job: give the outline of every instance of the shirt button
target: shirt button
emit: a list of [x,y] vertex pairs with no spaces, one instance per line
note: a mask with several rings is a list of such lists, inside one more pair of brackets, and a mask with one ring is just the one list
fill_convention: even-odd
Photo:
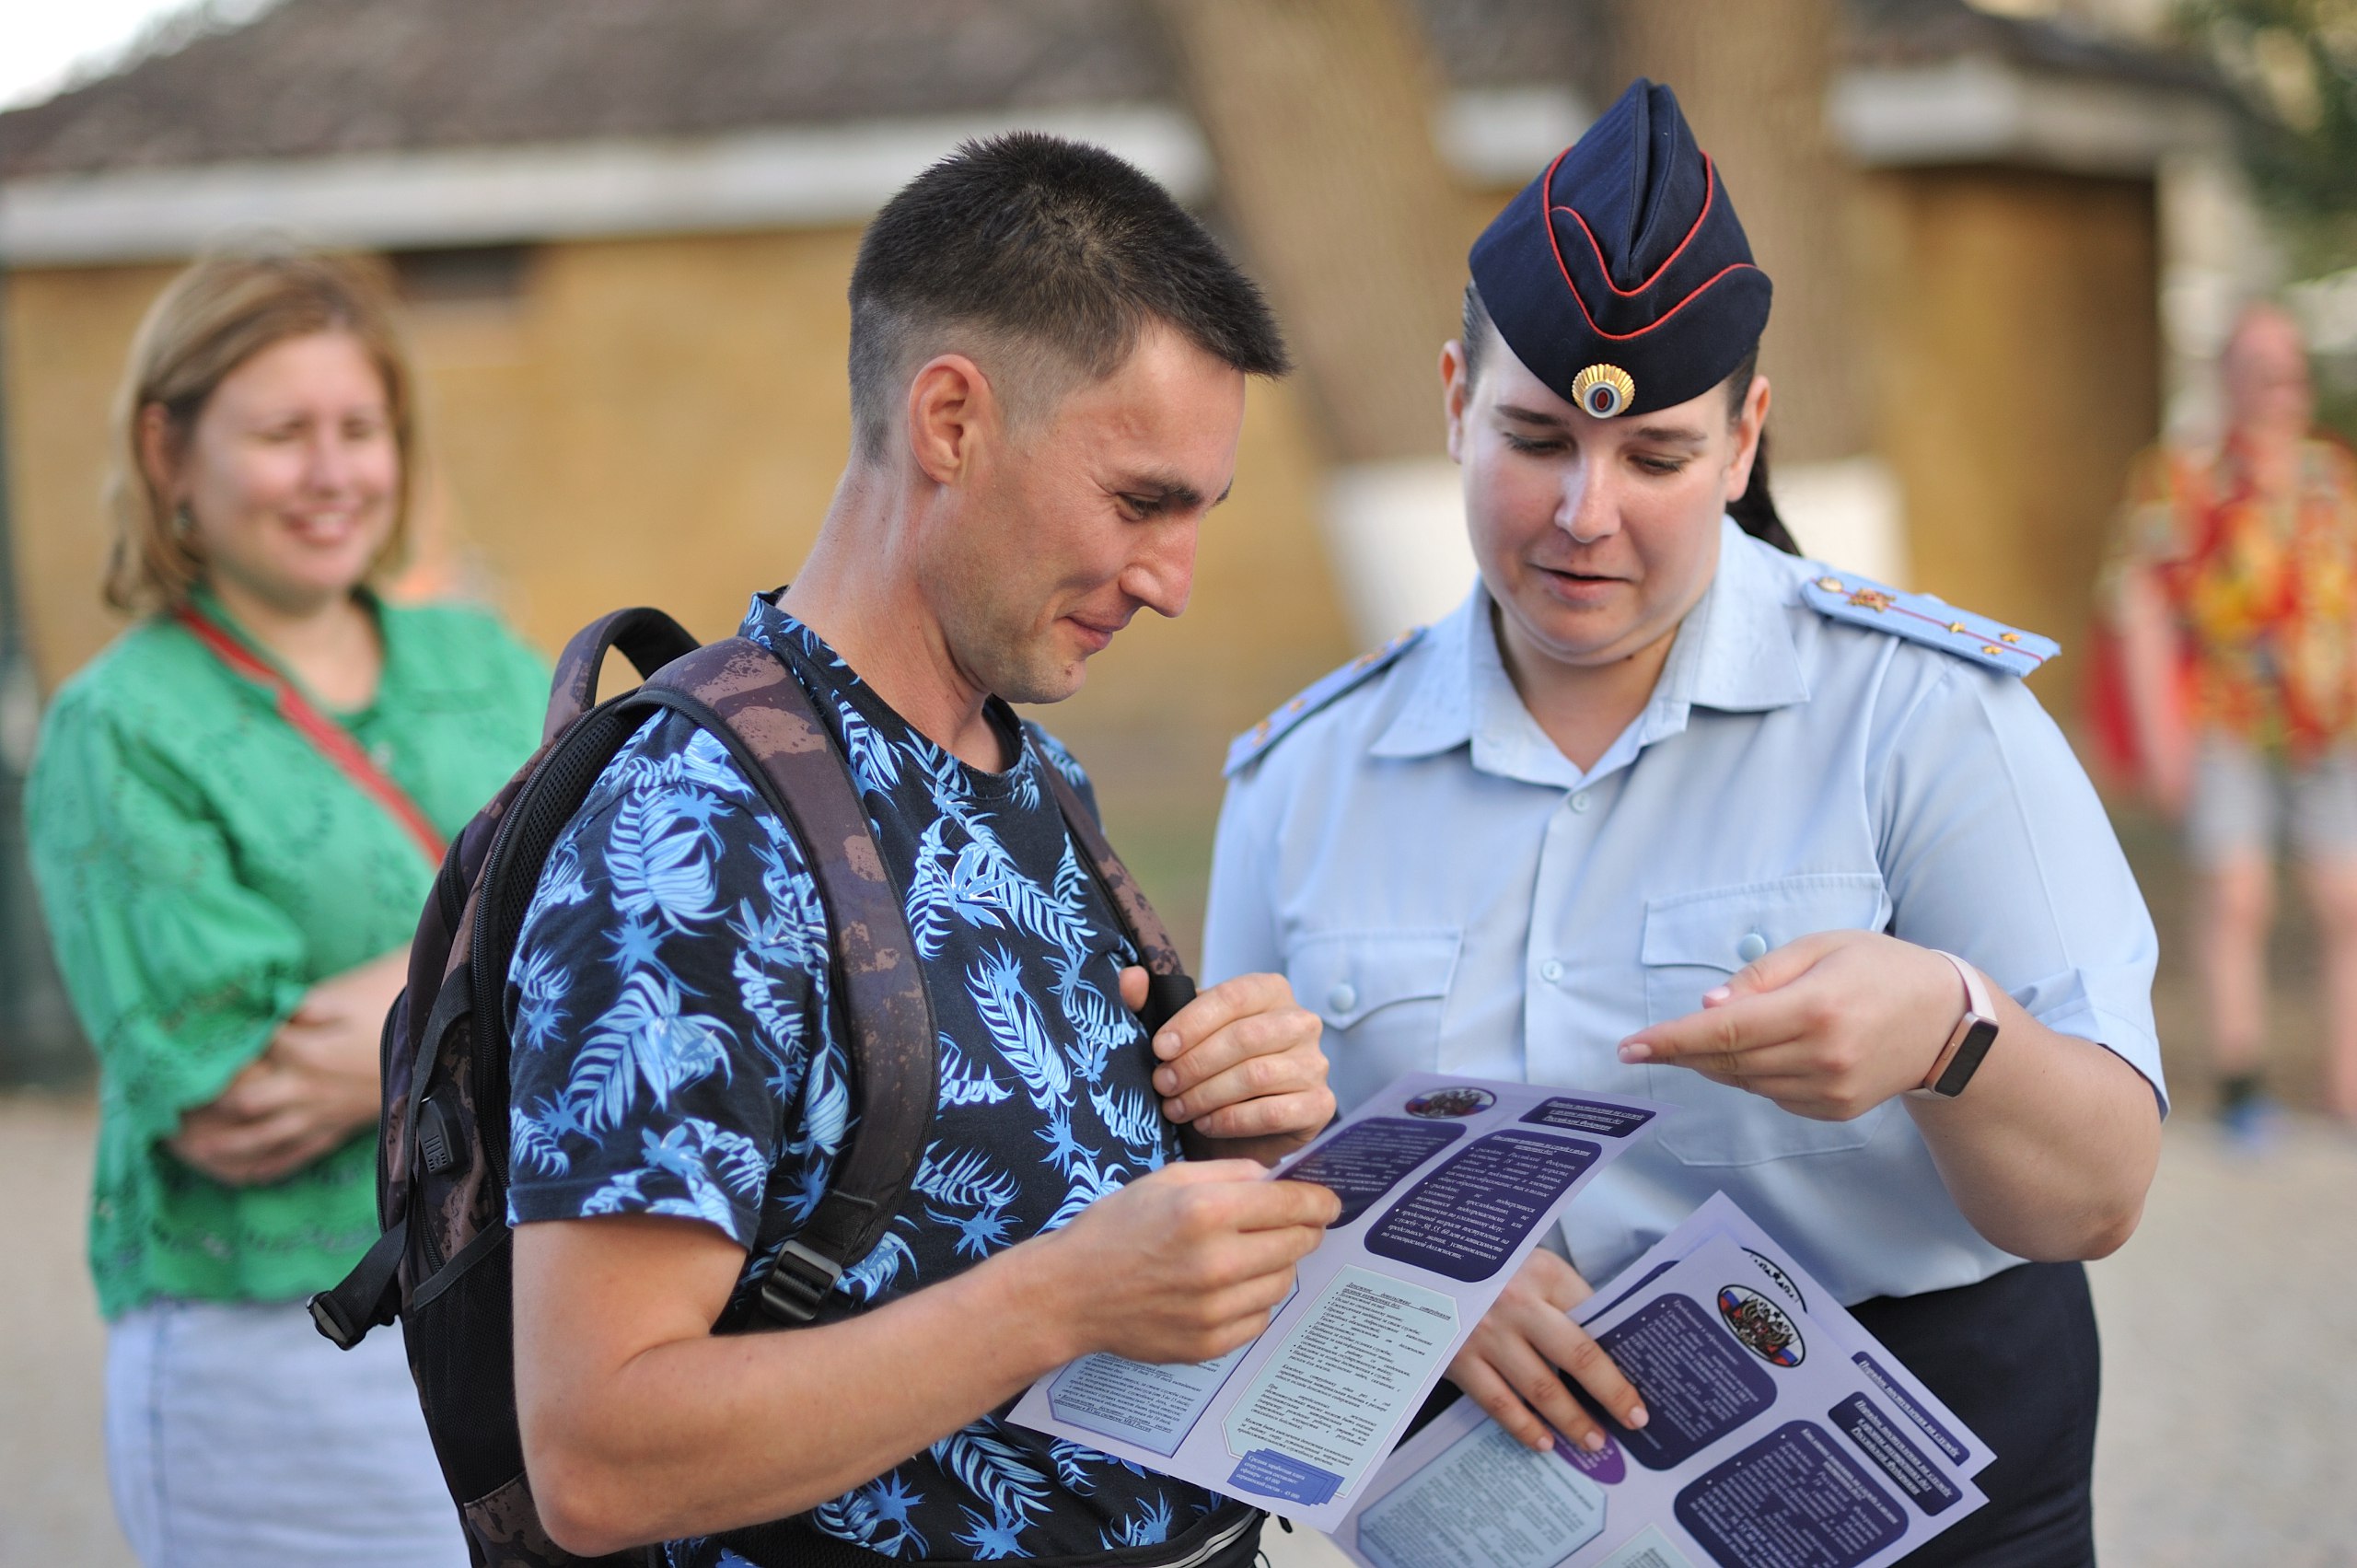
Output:
[[1768,942],[1762,935],[1755,931],[1742,936],[1735,947],[1739,962],[1749,964],[1763,957],[1768,950]]
[[1573,795],[1570,800],[1571,808],[1576,813],[1584,813],[1589,809],[1590,798],[1585,792]]
[[1560,981],[1563,973],[1563,966],[1560,961],[1550,959],[1541,964],[1540,973],[1543,980],[1550,984]]
[[1348,981],[1336,984],[1329,993],[1328,1001],[1329,1011],[1338,1014],[1349,1013],[1354,1006],[1358,999],[1355,988]]

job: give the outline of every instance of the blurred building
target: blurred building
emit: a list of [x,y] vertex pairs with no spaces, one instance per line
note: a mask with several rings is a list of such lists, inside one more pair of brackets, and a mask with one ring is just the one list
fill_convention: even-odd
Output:
[[[1026,125],[1102,142],[1197,205],[1264,273],[1287,238],[1213,152],[1242,157],[1166,26],[1189,0],[284,0],[260,16],[0,120],[0,389],[17,636],[46,691],[116,629],[98,603],[107,408],[134,322],[171,271],[205,241],[262,228],[389,253],[401,280],[424,374],[429,447],[426,540],[415,583],[495,601],[545,648],[611,604],[658,602],[709,636],[731,626],[749,591],[789,577],[812,538],[846,451],[844,289],[861,223],[895,187],[968,135]],[[1825,110],[1853,178],[1838,225],[1761,260],[1786,277],[1819,250],[1846,256],[1873,418],[1868,465],[1791,477],[1789,513],[1805,544],[2073,641],[2121,466],[2161,421],[2168,192],[2224,161],[2225,113],[2199,71],[2066,17],[1996,14],[1953,0],[1850,0]],[[1252,392],[1235,497],[1204,530],[1195,606],[1182,621],[1135,627],[1056,721],[1128,811],[1147,880],[1173,889],[1187,927],[1224,738],[1360,645],[1461,598],[1471,570],[1452,520],[1435,391],[1422,488],[1377,530],[1353,532],[1347,513],[1385,499],[1330,486],[1353,377],[1309,354],[1303,378]],[[1419,92],[1377,83],[1393,114],[1427,123],[1454,194],[1412,220],[1446,230],[1452,253],[1614,93],[1611,0],[1383,0],[1426,60]],[[1731,168],[1742,160],[1747,106],[1736,89],[1689,106]]]
[[[1840,136],[1862,171],[1857,206],[1878,449],[1898,477],[1910,586],[2059,637],[2066,660],[2032,683],[2068,721],[2081,678],[2068,653],[2084,641],[2093,582],[2129,459],[2161,432],[2165,400],[2177,388],[2203,385],[2233,307],[2262,283],[2263,258],[2235,249],[2257,236],[2235,170],[2228,105],[2203,67],[2096,31],[2084,20],[2001,15],[1932,0],[1858,0],[1848,65],[1829,104]],[[2173,324],[2161,308],[2171,295],[2180,303]]]

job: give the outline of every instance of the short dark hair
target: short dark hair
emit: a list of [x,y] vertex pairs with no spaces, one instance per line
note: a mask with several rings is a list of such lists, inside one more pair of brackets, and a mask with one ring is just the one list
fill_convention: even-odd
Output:
[[[1794,555],[1803,553],[1778,513],[1771,490],[1768,432],[1762,430],[1747,489],[1727,510],[1746,532]],[[1480,360],[1493,338],[1504,341],[1476,285],[1469,282],[1463,297],[1461,347],[1468,388],[1478,378]],[[1759,345],[1756,341],[1722,385],[1727,393],[1729,422],[1739,419],[1759,364]]]
[[855,441],[866,457],[880,456],[915,341],[940,331],[967,332],[1004,360],[1071,379],[1101,379],[1125,364],[1150,322],[1164,322],[1241,373],[1274,377],[1291,368],[1283,339],[1262,294],[1202,226],[1157,182],[1104,149],[1029,131],[967,142],[900,191],[872,221],[863,238],[850,285],[852,324],[849,366]]

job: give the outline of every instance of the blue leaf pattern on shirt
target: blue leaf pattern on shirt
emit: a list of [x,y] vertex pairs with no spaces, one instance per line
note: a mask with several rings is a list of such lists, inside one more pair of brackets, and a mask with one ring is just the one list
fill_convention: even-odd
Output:
[[[825,911],[802,847],[718,740],[681,717],[651,717],[610,764],[549,856],[507,978],[513,1051],[511,1216],[518,1222],[614,1214],[669,1214],[715,1226],[748,1249],[738,1301],[816,1206],[856,1124]],[[994,774],[974,771],[910,728],[801,624],[757,601],[744,631],[784,656],[832,723],[923,956],[938,1031],[936,1116],[908,1196],[879,1245],[836,1283],[842,1312],[935,1283],[1008,1246],[1062,1225],[1124,1182],[1177,1156],[1176,1133],[1160,1117],[1144,1032],[1119,999],[1119,972],[1133,957],[1058,816],[1036,759]],[[892,1558],[1062,1557],[1168,1539],[1175,1518],[1211,1513],[1216,1498],[1077,1446],[985,1418],[807,1515],[815,1528]],[[673,1568],[712,1568],[735,1558],[710,1540],[668,1544]],[[1040,750],[1086,796],[1087,780],[1063,749],[1040,735]]]
[[1102,1539],[1106,1550],[1161,1544],[1167,1539],[1172,1526],[1172,1510],[1167,1498],[1157,1495],[1149,1502],[1141,1504],[1136,1512],[1123,1520],[1118,1529],[1106,1532]]
[[1027,1087],[1033,1104],[1044,1110],[1067,1099],[1072,1087],[1070,1063],[1049,1037],[1045,1017],[1036,1000],[1025,990],[1019,964],[1005,948],[988,951],[967,971],[967,984],[977,1012],[999,1054]]
[[727,1073],[731,1031],[719,1020],[684,1011],[679,983],[668,974],[651,969],[631,973],[613,1006],[598,1018],[577,1054],[564,1094],[586,1129],[600,1131],[620,1125],[629,1113],[642,1082],[657,1108],[668,1109],[673,1090],[712,1073]]
[[1087,1098],[1105,1128],[1143,1159],[1149,1159],[1161,1145],[1164,1124],[1158,1103],[1134,1088],[1110,1092],[1090,1089]]
[[718,806],[714,797],[691,789],[641,788],[625,796],[606,844],[606,864],[617,907],[632,915],[656,912],[674,931],[687,932],[713,918],[718,844],[705,810]]
[[932,1456],[976,1494],[988,1502],[999,1516],[1026,1516],[1044,1506],[1051,1492],[1046,1476],[1028,1463],[1027,1458],[987,1427],[976,1425],[948,1435],[933,1446]]
[[1015,1092],[986,1071],[969,1066],[953,1039],[944,1033],[937,1041],[941,1082],[940,1102],[946,1107],[1000,1103]]

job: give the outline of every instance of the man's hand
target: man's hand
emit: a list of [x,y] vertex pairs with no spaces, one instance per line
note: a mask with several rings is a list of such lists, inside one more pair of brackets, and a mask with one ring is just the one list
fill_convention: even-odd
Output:
[[[1318,1044],[1322,1025],[1316,1014],[1295,1004],[1288,980],[1278,974],[1239,976],[1202,993],[1162,1027],[1152,1045],[1162,1064],[1153,1075],[1167,1118],[1205,1139],[1218,1141],[1220,1156],[1239,1155],[1271,1164],[1312,1140],[1333,1117],[1336,1100],[1327,1086],[1328,1063]],[[1121,972],[1123,1002],[1134,1010],[1146,1000],[1147,972],[1134,965]]]
[[1659,1063],[1689,1068],[1712,1080],[1762,1096],[1792,1113],[1824,1121],[1850,1121],[1922,1082],[1961,1014],[1966,1000],[1954,968],[1932,950],[1880,934],[1837,930],[1805,936],[1761,957],[1703,996],[1703,1010],[1639,1031],[1622,1042],[1619,1054],[1624,1063]]
[[1485,1315],[1448,1369],[1447,1377],[1510,1433],[1535,1450],[1544,1452],[1553,1445],[1550,1426],[1591,1453],[1604,1447],[1606,1433],[1571,1393],[1557,1370],[1567,1373],[1627,1429],[1642,1428],[1649,1419],[1636,1390],[1587,1331],[1566,1314],[1595,1293],[1590,1285],[1564,1260],[1543,1249],[1533,1251]]
[[179,1132],[166,1144],[184,1163],[231,1186],[260,1185],[282,1179],[343,1144],[359,1128],[375,1124],[380,1109],[379,1041],[385,1016],[406,980],[407,950],[403,949],[320,982],[309,991],[259,1058],[243,1068],[213,1103],[183,1114]]
[[1260,1334],[1293,1286],[1295,1264],[1316,1248],[1341,1207],[1333,1192],[1310,1183],[1268,1180],[1263,1168],[1246,1159],[1174,1163],[1095,1202],[1067,1226],[1010,1250],[1008,1261],[1044,1253],[1062,1266],[1054,1296],[1074,1318],[1075,1355],[1102,1351],[1155,1365],[1214,1359]]

